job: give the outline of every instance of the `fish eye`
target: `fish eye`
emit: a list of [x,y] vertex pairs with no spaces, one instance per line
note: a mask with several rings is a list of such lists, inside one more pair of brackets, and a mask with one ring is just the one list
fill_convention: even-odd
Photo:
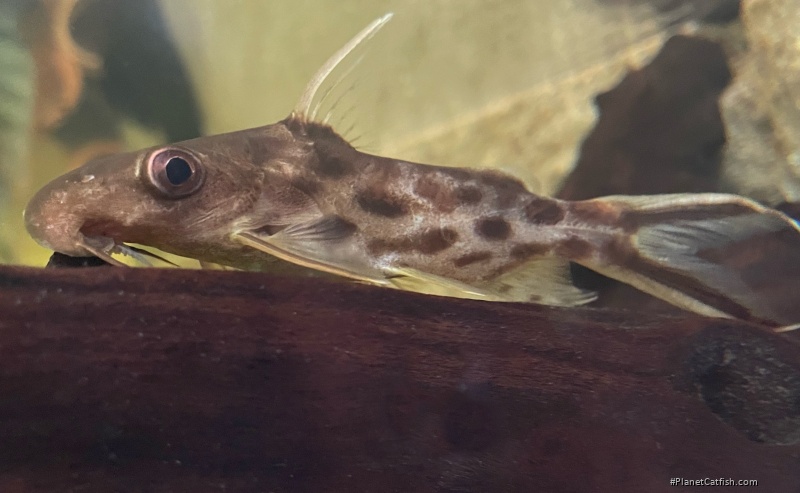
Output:
[[159,192],[168,198],[181,198],[190,195],[198,190],[203,183],[205,176],[204,169],[199,160],[193,153],[181,148],[170,147],[154,151],[144,162],[146,172],[142,174],[144,179]]

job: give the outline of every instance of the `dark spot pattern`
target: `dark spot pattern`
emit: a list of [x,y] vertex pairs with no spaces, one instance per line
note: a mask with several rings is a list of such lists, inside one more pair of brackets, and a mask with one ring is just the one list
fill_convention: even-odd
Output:
[[518,260],[527,259],[535,256],[547,254],[550,250],[550,247],[545,245],[533,243],[527,244],[519,244],[512,247],[510,251],[511,257]]
[[431,254],[436,253],[447,249],[457,241],[458,235],[454,230],[447,228],[441,228],[443,229],[432,230],[422,234],[419,238],[417,249],[420,253]]
[[582,239],[575,237],[571,237],[560,243],[556,248],[556,253],[560,256],[569,259],[582,259],[591,256],[594,249],[590,243]]
[[467,205],[476,204],[480,202],[483,198],[483,194],[479,188],[474,186],[461,186],[456,189],[455,194],[458,201],[462,203]]
[[454,267],[464,267],[475,263],[482,262],[489,260],[493,257],[492,253],[488,251],[480,251],[460,256],[453,261]]
[[347,160],[337,156],[324,156],[326,157],[321,157],[317,163],[316,169],[319,174],[324,177],[336,179],[346,176],[354,172],[354,165]]
[[511,233],[511,226],[506,220],[500,217],[478,219],[475,225],[475,230],[477,234],[486,239],[496,241],[507,239]]
[[362,210],[371,214],[389,218],[395,218],[400,217],[406,214],[408,206],[401,198],[392,195],[383,190],[381,190],[376,187],[365,190],[358,194],[356,198],[357,203]]
[[533,224],[544,225],[552,225],[556,224],[564,218],[565,212],[562,206],[557,202],[553,200],[539,197],[535,197],[529,201],[524,208],[523,212],[527,221]]
[[363,165],[364,156],[356,151],[351,145],[334,131],[330,126],[314,122],[306,122],[301,125],[301,129],[312,143],[318,158],[311,163],[312,169],[322,177],[333,179],[337,179],[356,173]]
[[483,184],[494,189],[496,196],[497,206],[501,208],[506,208],[512,206],[520,196],[529,194],[523,183],[519,180],[510,176],[494,171],[487,171],[481,174],[481,180]]
[[398,253],[419,252],[425,254],[435,254],[450,248],[458,239],[458,234],[454,229],[447,228],[429,230],[416,236],[393,239],[378,239],[370,241],[367,245],[368,251],[374,255],[379,255],[389,253]]
[[451,188],[446,185],[427,176],[423,175],[415,182],[415,191],[417,195],[431,202],[434,207],[441,212],[452,212],[457,207],[458,203]]
[[366,245],[367,251],[373,255],[381,255],[389,253],[405,253],[409,252],[412,246],[410,242],[402,240],[389,240],[380,238],[378,239],[369,240]]

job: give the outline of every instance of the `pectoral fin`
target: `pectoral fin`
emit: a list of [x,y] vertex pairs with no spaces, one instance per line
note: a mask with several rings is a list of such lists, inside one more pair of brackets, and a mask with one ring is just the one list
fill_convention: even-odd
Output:
[[392,287],[403,290],[435,295],[469,299],[475,299],[489,301],[506,301],[503,297],[493,292],[458,281],[406,267],[392,267],[385,270],[388,276],[388,281]]
[[379,271],[368,264],[354,251],[351,239],[355,231],[355,226],[337,216],[326,216],[315,220],[292,225],[272,235],[260,234],[255,231],[241,231],[233,234],[233,238],[240,243],[289,262],[302,266],[374,285],[388,285],[388,281]]

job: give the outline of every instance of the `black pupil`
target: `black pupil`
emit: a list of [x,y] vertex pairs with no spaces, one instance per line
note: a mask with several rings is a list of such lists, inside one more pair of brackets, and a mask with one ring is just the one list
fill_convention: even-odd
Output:
[[167,178],[173,186],[178,186],[183,184],[191,178],[193,171],[187,161],[179,157],[172,157],[167,163],[165,168]]

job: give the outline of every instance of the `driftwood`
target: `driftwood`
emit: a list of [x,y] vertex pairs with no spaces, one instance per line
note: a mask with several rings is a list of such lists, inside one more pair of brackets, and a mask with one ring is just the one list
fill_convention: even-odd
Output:
[[[448,299],[316,279],[281,278],[257,273],[119,268],[41,269],[0,266],[0,492],[60,491],[99,492],[313,491],[574,492],[671,492],[695,490],[669,486],[670,477],[757,479],[760,491],[789,492],[800,488],[800,349],[793,334],[779,335],[753,325],[681,314],[673,316],[591,309],[562,309]],[[719,486],[714,491],[744,491]]]

